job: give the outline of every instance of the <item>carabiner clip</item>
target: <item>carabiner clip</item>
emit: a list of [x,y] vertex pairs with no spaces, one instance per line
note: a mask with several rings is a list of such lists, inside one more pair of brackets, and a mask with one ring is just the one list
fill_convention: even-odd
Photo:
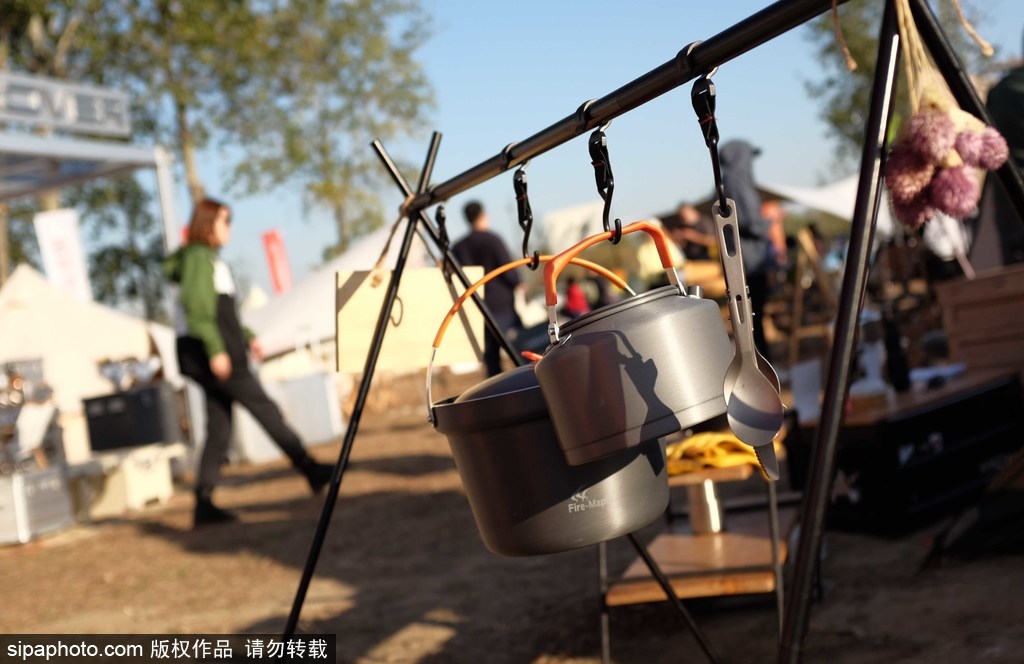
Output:
[[715,116],[716,102],[716,89],[710,78],[710,74],[703,74],[695,81],[691,91],[691,102],[710,153],[717,196],[721,213],[727,218],[731,213],[731,208],[727,203],[724,184],[721,173],[721,164],[718,152],[719,132]]
[[[533,223],[533,215],[527,192],[527,181],[525,169],[529,162],[527,161],[516,170],[513,177],[514,192],[516,196],[519,226],[524,232],[522,247],[523,258],[529,257],[529,241]],[[539,251],[534,251],[532,259],[528,266],[530,270],[536,270],[540,264],[540,258]]]
[[453,271],[448,257],[450,245],[450,240],[446,224],[446,213],[444,203],[439,204],[435,214],[435,219],[438,226],[439,242],[442,259],[442,271],[446,279],[450,277]]
[[621,239],[622,231],[621,219],[614,219],[614,230],[610,221],[610,210],[614,189],[614,177],[611,169],[606,137],[604,130],[611,123],[609,123],[591,133],[588,145],[592,163],[595,173],[595,180],[598,192],[604,202],[603,215],[602,214],[603,229],[607,232],[612,230],[613,236],[608,240],[613,244],[618,244]]

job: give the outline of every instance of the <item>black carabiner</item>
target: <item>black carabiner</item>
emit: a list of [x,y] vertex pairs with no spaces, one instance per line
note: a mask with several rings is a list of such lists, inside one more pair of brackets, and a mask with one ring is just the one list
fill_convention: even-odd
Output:
[[[533,223],[533,215],[527,192],[527,185],[526,170],[527,162],[520,166],[514,173],[513,182],[517,202],[518,220],[519,226],[524,232],[522,247],[523,258],[529,258],[529,241]],[[532,261],[528,264],[529,270],[536,270],[540,264],[540,258],[539,251],[533,251]]]
[[718,152],[719,132],[715,116],[716,102],[716,90],[708,74],[703,74],[695,81],[691,93],[691,101],[711,156],[716,190],[722,215],[727,218],[732,212],[727,204],[724,185],[721,174],[721,165]]
[[614,189],[614,180],[607,147],[607,139],[602,127],[592,133],[588,143],[589,150],[595,173],[595,180],[598,192],[604,202],[602,221],[604,232],[613,231],[613,236],[608,240],[613,244],[617,244],[621,240],[622,230],[621,220],[617,218],[614,221],[614,230],[610,220],[610,210]]

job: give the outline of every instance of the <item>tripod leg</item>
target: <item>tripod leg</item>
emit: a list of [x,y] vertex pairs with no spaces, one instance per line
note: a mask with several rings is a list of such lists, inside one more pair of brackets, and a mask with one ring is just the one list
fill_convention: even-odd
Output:
[[[386,331],[391,317],[400,283],[418,226],[419,212],[409,217],[396,263],[389,282],[382,307],[379,314],[353,411],[327,493],[284,632],[285,638],[294,635],[309,586],[323,545],[340,489],[341,484],[364,408]],[[441,134],[434,132],[419,185],[421,190],[425,188],[436,157]]]
[[816,441],[811,458],[811,467],[800,516],[801,528],[784,616],[778,658],[779,664],[796,664],[800,659],[809,620],[814,576],[818,564],[823,528],[835,474],[835,460],[839,430],[843,419],[845,396],[853,358],[853,347],[867,279],[872,239],[882,192],[882,171],[887,135],[892,115],[900,43],[893,1],[888,1],[885,7],[880,27],[877,56],[861,161],[861,167],[851,229],[849,246],[836,321],[828,375]]
[[[484,318],[485,325],[498,341],[502,349],[513,361],[517,366],[525,363],[524,359],[518,354],[496,322],[492,314],[477,293],[471,298],[481,312]],[[414,193],[380,142],[375,140],[372,145],[385,165],[395,182],[407,197]],[[467,288],[472,284],[466,276],[453,252],[449,248],[444,251],[446,257],[463,287]],[[413,214],[417,214],[420,224],[430,235],[437,247],[442,247],[440,236],[438,231],[424,212],[421,210]]]

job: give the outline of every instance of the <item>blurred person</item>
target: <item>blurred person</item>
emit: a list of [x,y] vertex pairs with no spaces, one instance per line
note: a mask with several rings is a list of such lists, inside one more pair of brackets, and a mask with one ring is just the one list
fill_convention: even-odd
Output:
[[181,373],[196,381],[203,389],[206,402],[207,434],[196,475],[194,526],[237,520],[234,514],[215,505],[211,498],[220,474],[220,468],[226,460],[232,426],[232,404],[236,401],[247,409],[288,457],[295,468],[304,474],[314,494],[323,489],[332,477],[333,466],[316,462],[307,452],[297,434],[287,425],[279,409],[267,395],[248,367],[249,352],[258,361],[262,356],[262,348],[251,332],[242,326],[237,313],[235,284],[229,267],[217,254],[229,241],[231,234],[231,212],[227,205],[209,197],[196,204],[188,227],[187,243],[164,261],[164,271],[168,278],[179,285],[180,301],[176,323],[178,360]]
[[[469,234],[454,245],[452,249],[461,266],[476,265],[482,266],[485,274],[511,261],[510,253],[502,239],[489,230],[489,218],[481,203],[475,200],[467,203],[462,210],[471,230]],[[522,281],[516,270],[510,270],[487,284],[484,290],[484,301],[500,330],[507,335],[522,330],[522,323],[514,307],[514,293]],[[484,363],[488,377],[501,373],[500,341],[485,329],[484,352]]]
[[685,258],[689,260],[711,260],[713,256],[713,248],[717,248],[717,232],[713,221],[701,213],[694,205],[687,203],[681,203],[678,209],[677,216],[666,220],[665,227],[669,235],[680,248]]
[[[1024,176],[1024,64],[1012,69],[989,91],[986,106],[995,126],[1005,139],[1010,149],[1010,162]],[[998,232],[999,250],[1002,265],[1024,262],[1024,212],[1018,212],[1009,198],[994,172],[987,177],[982,198],[981,217],[988,220]]]
[[606,280],[603,276],[589,276],[588,281],[593,287],[594,298],[591,304],[591,309],[598,309],[612,302],[609,296],[608,287]]
[[788,264],[788,249],[783,221],[787,213],[782,208],[778,200],[764,201],[761,206],[761,216],[769,221],[770,225],[769,232],[769,237],[771,245],[771,258],[776,268],[785,268]]
[[563,308],[564,314],[570,318],[576,318],[590,311],[591,308],[584,291],[577,279],[573,277],[568,277],[566,281],[565,304]]
[[813,243],[813,245],[820,259],[824,259],[830,250],[829,244],[818,228],[817,224],[813,222],[809,222],[806,227],[811,236]]
[[732,140],[721,145],[719,151],[722,168],[722,178],[727,196],[735,201],[738,231],[749,293],[753,314],[754,343],[764,356],[769,357],[767,342],[764,334],[763,317],[769,291],[769,274],[773,268],[771,253],[771,230],[772,222],[761,215],[761,198],[754,181],[753,172],[753,159],[761,152],[745,140]]

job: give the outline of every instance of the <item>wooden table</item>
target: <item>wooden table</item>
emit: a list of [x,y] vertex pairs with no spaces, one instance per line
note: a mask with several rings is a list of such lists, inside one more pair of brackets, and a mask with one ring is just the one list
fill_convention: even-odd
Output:
[[[771,592],[775,590],[775,573],[772,563],[771,539],[766,532],[760,532],[747,520],[746,527],[714,533],[693,534],[689,528],[672,524],[649,545],[650,554],[659,564],[680,598],[688,598]],[[610,584],[606,597],[607,606],[613,606],[667,600],[665,593],[652,577],[641,559],[636,559],[621,576]],[[727,468],[713,468],[670,476],[669,486],[694,486],[709,481],[719,482],[748,480],[755,473],[751,464]],[[780,567],[788,553],[784,544],[780,541],[778,553]],[[742,520],[737,520],[734,526],[742,524]]]
[[[775,593],[780,630],[783,610],[782,567],[788,551],[779,534],[779,520],[774,483],[766,481],[770,519],[766,520],[760,512],[729,517],[732,530],[695,534],[678,522],[670,522],[665,531],[658,535],[648,547],[648,551],[666,577],[676,596],[681,599],[718,596]],[[602,543],[600,568],[602,591],[602,638],[604,662],[610,661],[609,608],[632,604],[665,601],[669,599],[662,587],[654,580],[642,559],[637,558],[622,575],[609,583]],[[691,487],[707,482],[741,481],[749,479],[756,471],[750,464],[728,468],[713,468],[669,477],[669,485]],[[789,518],[795,517],[796,510],[792,508]]]

